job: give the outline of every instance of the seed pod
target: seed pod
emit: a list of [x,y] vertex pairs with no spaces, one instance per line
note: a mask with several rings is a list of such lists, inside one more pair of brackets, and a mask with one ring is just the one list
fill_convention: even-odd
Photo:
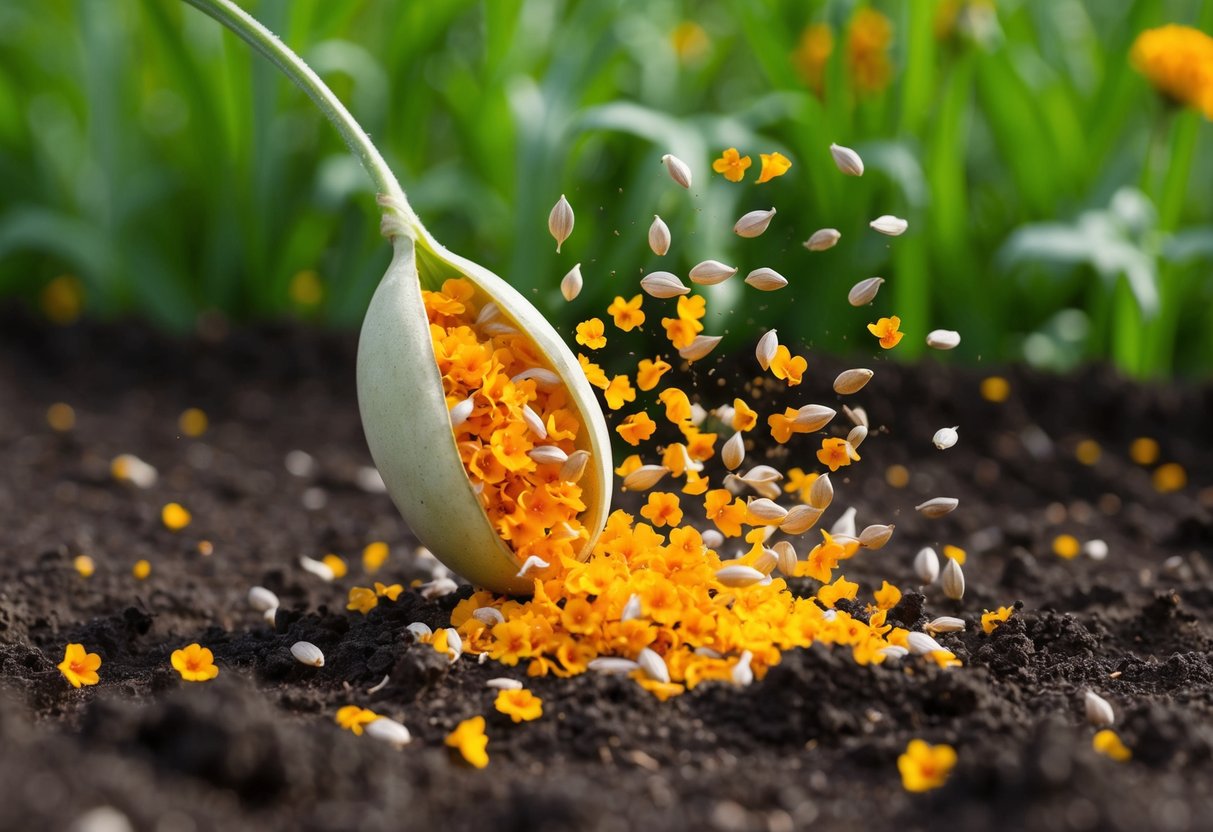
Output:
[[869,304],[875,299],[885,279],[880,277],[873,277],[857,282],[850,290],[848,294],[848,303],[854,307],[860,307]]
[[367,736],[386,743],[399,750],[411,742],[411,735],[406,726],[395,720],[380,716],[366,725],[363,730]]
[[741,565],[730,565],[717,570],[715,574],[716,580],[724,586],[732,588],[744,588],[758,583],[768,577],[761,572],[749,566]]
[[846,441],[853,449],[857,449],[868,436],[868,428],[862,425],[856,425],[849,432]]
[[915,631],[910,631],[907,636],[907,646],[910,652],[915,655],[926,655],[938,651],[946,650],[935,639],[926,633]]
[[670,469],[664,466],[652,465],[643,465],[624,477],[623,488],[629,491],[646,491],[654,486],[669,473]]
[[556,250],[558,254],[563,243],[571,235],[575,222],[573,210],[563,193],[549,214],[548,225],[550,233],[557,243]]
[[812,528],[822,515],[823,510],[809,505],[797,505],[788,510],[787,515],[779,526],[779,530],[786,534],[794,536],[803,534]]
[[837,413],[834,409],[821,405],[811,404],[800,407],[793,421],[797,431],[814,432],[820,430],[830,423]]
[[654,215],[654,219],[648,231],[648,240],[651,250],[658,256],[664,256],[669,250],[671,243],[671,234],[667,225],[658,215]]
[[862,389],[875,374],[872,370],[864,368],[845,370],[837,376],[833,384],[834,391],[840,395],[851,395]]
[[886,525],[874,524],[866,527],[861,531],[858,537],[861,547],[872,550],[879,550],[888,543],[895,529],[895,525],[891,524]]
[[561,481],[577,483],[581,479],[585,471],[591,455],[586,451],[582,450],[578,450],[568,455],[568,458],[562,466],[559,476]]
[[932,547],[923,547],[916,555],[913,566],[915,573],[922,585],[928,585],[932,583],[938,578],[940,569],[938,556]]
[[735,470],[744,462],[745,454],[744,438],[741,431],[736,431],[726,442],[721,451],[721,459],[728,470]]
[[835,521],[830,530],[831,537],[844,537],[852,539],[857,539],[857,528],[855,520],[857,512],[853,506],[847,508],[841,516]]
[[689,346],[679,349],[679,356],[690,362],[702,359],[712,352],[722,339],[722,336],[713,336],[697,335],[693,341]]
[[936,448],[943,450],[948,449],[954,446],[958,440],[957,426],[948,428],[946,427],[938,430],[934,435],[932,441]]
[[253,609],[259,612],[264,612],[275,609],[280,605],[278,596],[269,589],[259,586],[252,586],[248,593],[248,602]]
[[764,548],[762,552],[754,559],[752,566],[765,575],[769,576],[775,568],[778,562],[778,557],[776,552],[769,548]]
[[965,579],[959,562],[949,557],[941,575],[941,586],[946,597],[957,602],[962,599],[965,591]]
[[641,288],[650,296],[661,299],[666,299],[688,294],[691,290],[681,282],[679,278],[670,272],[658,271],[646,275],[640,282]]
[[709,549],[717,549],[724,544],[724,538],[722,533],[715,529],[708,529],[702,533],[702,539],[705,547]]
[[563,277],[560,286],[561,292],[565,300],[571,302],[579,295],[583,287],[583,279],[580,268],[580,263],[578,263]]
[[966,628],[966,623],[960,618],[947,616],[937,617],[923,627],[927,633],[932,635],[955,632],[963,632]]
[[431,637],[434,633],[429,626],[422,622],[412,622],[405,628],[416,642]]
[[735,223],[734,232],[744,238],[756,238],[766,231],[772,219],[776,213],[774,206],[770,210],[757,210],[746,213]]
[[908,227],[908,222],[904,219],[889,215],[883,215],[869,223],[870,227],[880,233],[889,236],[898,236],[904,233]]
[[527,454],[533,460],[539,464],[547,464],[562,465],[568,461],[568,455],[561,449],[557,446],[551,445],[534,446]]
[[943,330],[933,330],[926,335],[926,344],[933,349],[942,350],[951,350],[960,344],[960,335],[957,331]]
[[662,657],[652,649],[646,647],[641,649],[638,655],[637,662],[640,668],[650,679],[663,683],[669,683],[670,679],[668,669]]
[[957,508],[959,502],[957,498],[937,497],[939,498],[933,498],[915,507],[915,510],[924,516],[930,519],[937,519],[944,516]]
[[782,275],[769,268],[763,267],[750,272],[744,282],[749,285],[761,291],[774,291],[787,286],[788,282]]
[[523,683],[518,680],[506,677],[496,677],[486,681],[486,687],[498,690],[519,690],[523,688]]
[[642,614],[642,603],[639,595],[632,593],[622,610],[620,616],[620,621],[627,621],[639,618]]
[[752,657],[752,652],[748,650],[744,650],[732,668],[730,674],[733,684],[740,686],[749,686],[754,680],[754,675],[751,667]]
[[455,404],[450,410],[450,418],[452,429],[457,428],[465,423],[470,416],[474,408],[474,399],[470,396]]
[[770,362],[774,357],[779,345],[777,331],[773,329],[767,331],[758,341],[755,352],[756,358],[759,364],[764,371],[769,370]]
[[788,511],[770,499],[764,498],[759,498],[750,501],[747,505],[747,511],[749,515],[764,524],[777,524],[781,522],[787,517]]
[[834,490],[828,473],[823,473],[813,481],[810,487],[808,503],[813,508],[823,511],[829,507],[834,495]]
[[681,160],[671,154],[665,154],[661,160],[665,165],[670,176],[676,183],[686,189],[689,189],[692,185],[692,174],[690,168]]
[[479,607],[473,611],[472,617],[483,623],[488,627],[492,627],[505,621],[504,617],[500,610],[493,607]]
[[692,282],[702,285],[716,285],[726,280],[737,273],[737,269],[715,260],[707,260],[699,263],[690,270],[689,277]]
[[303,641],[297,641],[290,647],[290,651],[293,657],[299,662],[306,665],[318,668],[323,667],[325,662],[324,656],[321,650],[315,645],[309,642]]
[[829,249],[835,246],[841,237],[841,233],[837,230],[832,228],[824,228],[816,231],[802,244],[807,250],[815,252],[824,251]]
[[864,172],[864,164],[858,153],[850,148],[831,143],[830,150],[835,163],[842,173],[853,176],[862,176]]
[[1084,693],[1084,706],[1086,717],[1089,723],[1098,728],[1104,728],[1112,725],[1115,720],[1115,715],[1111,704],[1097,694],[1087,689]]
[[777,559],[777,565],[781,573],[789,577],[793,576],[796,570],[798,562],[798,557],[794,547],[789,541],[779,541],[772,548],[776,555]]
[[869,420],[865,410],[861,407],[850,408],[844,405],[843,410],[848,419],[856,426],[862,426],[866,428],[870,428]]

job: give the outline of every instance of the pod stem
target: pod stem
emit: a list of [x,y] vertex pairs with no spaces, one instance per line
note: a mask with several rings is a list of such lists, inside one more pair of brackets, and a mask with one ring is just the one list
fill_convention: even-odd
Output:
[[424,229],[408,202],[405,192],[370,138],[328,86],[299,56],[263,25],[230,0],[182,0],[224,25],[267,58],[308,95],[336,128],[353,154],[357,157],[381,194],[391,201],[380,200],[385,209],[398,212],[400,222],[392,224],[392,228],[412,238],[425,237]]

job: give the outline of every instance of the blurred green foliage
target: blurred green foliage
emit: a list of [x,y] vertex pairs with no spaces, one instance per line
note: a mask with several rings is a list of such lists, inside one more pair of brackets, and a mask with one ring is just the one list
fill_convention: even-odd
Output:
[[[1213,31],[1213,4],[1158,0],[876,1],[626,0],[251,0],[243,4],[312,63],[377,140],[428,227],[449,247],[490,267],[522,289],[567,332],[657,267],[683,274],[702,258],[777,269],[793,285],[771,296],[749,290],[737,279],[709,290],[709,328],[748,345],[756,325],[780,327],[783,341],[870,354],[874,343],[863,327],[879,315],[899,314],[908,335],[896,354],[919,355],[929,328],[959,329],[965,340],[955,354],[966,360],[1027,359],[1059,368],[1087,358],[1110,358],[1138,373],[1213,372],[1213,128],[1196,113],[1169,106],[1129,64],[1127,51],[1139,30],[1173,20]],[[78,277],[85,313],[107,318],[133,313],[173,329],[186,330],[208,309],[242,321],[297,313],[334,326],[356,326],[389,257],[365,176],[312,105],[271,66],[211,20],[171,0],[7,0],[0,11],[0,296],[19,296],[69,320],[80,293],[64,273]],[[547,211],[563,192],[577,210],[577,228],[559,256],[546,230]],[[748,180],[737,185],[711,173],[710,162],[728,146],[755,158]],[[780,213],[764,237],[741,241],[730,232],[738,214],[773,205]],[[852,282],[878,273],[888,280],[873,308],[851,309],[843,300]],[[842,176],[829,157],[831,141],[857,148],[868,168],[860,180]],[[669,151],[691,163],[697,179],[690,195],[671,184],[658,160]],[[660,260],[647,251],[646,230],[655,212],[671,226],[675,247]],[[787,176],[757,186],[758,154],[778,150],[794,160]],[[886,212],[910,219],[910,232],[892,240],[869,231],[867,221]],[[800,244],[818,227],[838,227],[843,240],[830,252],[808,253]],[[581,261],[587,289],[570,305],[558,295],[559,278]],[[827,31],[833,47],[815,68],[802,39],[814,23],[820,59]],[[891,37],[885,49],[868,8],[888,16]],[[649,334],[659,340],[661,304],[648,299]]]

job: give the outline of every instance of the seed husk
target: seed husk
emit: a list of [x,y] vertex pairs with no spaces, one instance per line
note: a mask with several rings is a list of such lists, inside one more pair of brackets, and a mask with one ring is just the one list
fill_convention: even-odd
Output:
[[880,277],[871,277],[856,283],[850,290],[848,294],[848,303],[854,307],[864,306],[872,302],[876,297],[881,286],[886,281]]
[[792,536],[803,534],[811,529],[817,522],[823,513],[823,509],[817,508],[810,505],[797,505],[788,510],[788,514],[779,525],[779,531]]
[[832,143],[830,149],[835,164],[842,173],[853,176],[862,176],[864,172],[864,164],[858,153],[851,148]]
[[667,684],[670,680],[668,668],[662,657],[650,648],[646,647],[641,649],[638,655],[637,662],[641,669],[649,678]]
[[915,573],[922,585],[928,585],[932,583],[938,578],[940,570],[938,556],[932,547],[924,547],[917,553],[913,564]]
[[837,229],[831,228],[823,228],[814,232],[810,238],[802,244],[808,251],[818,252],[827,250],[835,246],[840,239],[841,234]]
[[569,457],[562,466],[560,473],[560,480],[568,482],[578,482],[582,477],[585,471],[590,458],[589,452],[584,450],[577,450],[567,456]]
[[957,498],[937,497],[916,506],[914,509],[924,516],[930,519],[937,519],[944,516],[957,508],[959,502]]
[[270,590],[264,587],[258,586],[254,586],[250,588],[248,595],[248,602],[253,609],[259,612],[266,612],[277,608],[280,604],[278,596]]
[[812,482],[809,494],[808,505],[820,511],[824,511],[831,504],[834,494],[833,486],[828,473],[823,473]]
[[1084,695],[1084,709],[1088,722],[1094,726],[1100,728],[1108,727],[1114,723],[1115,715],[1112,707],[1109,702],[1091,690],[1085,690]]
[[904,233],[908,227],[908,222],[904,219],[896,217],[892,215],[883,215],[869,223],[870,227],[880,233],[889,236],[898,236]]
[[573,209],[563,193],[558,201],[551,210],[548,221],[548,225],[550,233],[557,243],[556,250],[559,254],[562,244],[571,236],[575,221]]
[[830,529],[830,533],[832,537],[845,537],[851,539],[857,539],[858,534],[855,519],[858,511],[853,506],[845,509],[843,513],[834,523]]
[[959,345],[961,339],[960,335],[957,331],[945,330],[940,329],[929,332],[926,337],[926,344],[931,348],[939,350],[950,350]]
[[563,450],[556,446],[552,445],[535,446],[526,454],[538,464],[553,464],[562,465],[568,461],[568,456]]
[[934,435],[932,441],[936,448],[942,450],[948,449],[954,446],[958,440],[957,426],[940,428]]
[[664,271],[656,271],[645,276],[640,282],[641,288],[650,296],[661,299],[666,299],[688,294],[691,290],[674,274]]
[[440,577],[419,586],[419,590],[422,597],[428,600],[432,600],[450,595],[458,590],[458,584],[452,579],[448,577]]
[[907,643],[910,653],[917,655],[926,655],[938,651],[946,650],[935,639],[926,633],[915,631],[911,631],[907,637]]
[[760,483],[776,482],[783,479],[784,475],[779,471],[771,466],[763,465],[757,465],[752,468],[743,476],[737,477],[750,486]]
[[621,675],[628,674],[636,670],[641,669],[641,665],[636,661],[615,657],[600,657],[590,661],[587,666],[589,670],[606,675]]
[[925,625],[924,629],[927,633],[932,635],[955,632],[963,632],[966,628],[966,623],[960,618],[948,616],[942,616],[934,619]]
[[381,716],[368,723],[363,730],[366,736],[385,742],[399,750],[411,742],[411,735],[406,726],[395,720]]
[[836,414],[835,410],[825,406],[813,404],[800,407],[796,416],[793,421],[798,431],[815,432],[822,429],[832,421]]
[[672,242],[670,230],[667,225],[658,215],[654,215],[654,219],[648,231],[648,240],[650,248],[658,256],[664,256],[668,251]]
[[788,285],[788,280],[775,271],[766,267],[752,270],[745,279],[745,283],[761,291],[775,291]]
[[798,562],[798,557],[794,547],[789,541],[778,541],[772,548],[776,555],[777,559],[777,565],[781,573],[789,577],[793,576],[796,570]]
[[579,295],[583,287],[583,279],[580,268],[580,263],[578,263],[563,277],[560,286],[561,292],[565,300],[571,302]]
[[693,267],[689,273],[689,277],[692,282],[702,285],[716,285],[726,280],[737,273],[737,268],[729,266],[719,261],[713,260],[705,260]]
[[766,231],[772,219],[776,213],[776,209],[773,207],[767,210],[757,210],[746,213],[737,221],[734,227],[734,233],[744,238],[756,238]]
[[649,464],[651,465],[643,465],[630,473],[623,479],[623,489],[630,491],[645,491],[653,487],[671,471],[668,467]]
[[888,543],[895,529],[895,524],[874,524],[866,527],[861,531],[858,537],[861,547],[872,550],[879,550]]
[[940,579],[942,588],[945,596],[952,600],[957,601],[962,600],[965,589],[965,579],[959,562],[952,558],[948,558]]
[[679,350],[679,355],[684,359],[691,362],[702,359],[712,352],[722,339],[722,336],[713,336],[697,335],[690,345]]
[[750,515],[764,523],[780,523],[787,517],[788,511],[769,498],[759,498],[750,501],[747,505],[747,510]]
[[742,565],[730,565],[716,571],[715,576],[718,582],[727,587],[734,588],[742,588],[756,584],[768,577],[753,567]]
[[864,368],[857,368],[844,371],[837,376],[833,384],[834,391],[840,395],[851,395],[862,389],[875,374],[872,370]]
[[863,442],[867,437],[869,432],[867,427],[862,425],[855,425],[849,432],[846,440],[852,449],[858,449]]
[[671,154],[665,154],[661,160],[665,165],[670,176],[676,183],[684,188],[689,189],[692,185],[692,173],[688,165],[677,157]]
[[890,659],[899,659],[909,654],[909,650],[905,647],[898,645],[889,645],[880,649],[879,653]]
[[756,346],[755,355],[759,364],[764,371],[768,370],[770,365],[770,361],[773,360],[779,345],[777,331],[773,329],[767,331],[759,340]]
[[496,677],[486,681],[486,687],[498,690],[519,690],[523,688],[523,683],[518,680],[506,677]]
[[745,454],[744,437],[741,431],[736,431],[726,442],[721,451],[721,458],[724,464],[730,471],[735,470],[742,464],[745,458]]
[[290,647],[290,651],[293,657],[299,662],[306,665],[318,668],[323,667],[325,660],[322,651],[315,645],[309,642],[303,641],[297,641]]

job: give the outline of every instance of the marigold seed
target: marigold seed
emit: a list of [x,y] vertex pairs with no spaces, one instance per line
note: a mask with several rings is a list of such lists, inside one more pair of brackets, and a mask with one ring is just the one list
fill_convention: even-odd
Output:
[[366,735],[380,741],[385,742],[399,750],[411,742],[411,735],[406,726],[395,720],[380,716],[368,724],[363,729]]
[[756,238],[766,231],[772,219],[776,213],[776,209],[773,207],[767,210],[757,210],[746,213],[735,223],[734,232],[744,238]]
[[474,401],[471,396],[453,405],[449,412],[452,429],[457,428],[464,424],[470,416],[474,407]]
[[458,590],[458,585],[452,578],[442,577],[429,582],[422,584],[419,588],[422,597],[428,600],[432,600],[450,595]]
[[904,219],[889,215],[883,215],[868,223],[873,230],[888,236],[898,236],[904,233],[908,227],[908,222]]
[[670,177],[679,185],[688,190],[692,185],[692,173],[688,165],[677,157],[671,154],[665,154],[661,160],[666,167]]
[[962,569],[958,561],[952,558],[948,558],[940,579],[942,589],[946,597],[957,602],[962,599],[965,591],[965,581]]
[[865,527],[860,533],[858,539],[862,547],[871,550],[878,550],[884,547],[889,541],[895,529],[895,524],[884,525],[880,524],[875,524]]
[[580,263],[577,263],[562,279],[560,285],[561,292],[565,300],[569,302],[573,301],[581,293],[583,286],[583,278],[580,267]]
[[813,481],[810,487],[808,505],[822,512],[829,507],[834,495],[834,489],[828,473],[824,473]]
[[750,501],[747,505],[747,514],[765,524],[773,523],[777,524],[781,522],[787,517],[788,511],[770,499],[764,498],[759,498]]
[[518,373],[510,379],[513,383],[517,383],[527,380],[534,380],[539,388],[554,389],[561,386],[561,380],[559,376],[551,370],[540,367],[532,367]]
[[852,176],[862,176],[864,172],[864,165],[862,159],[856,151],[850,148],[832,143],[829,148],[837,168],[843,173]]
[[939,576],[939,560],[935,550],[930,547],[923,547],[917,554],[914,560],[914,572],[923,586],[928,585],[934,582]]
[[590,458],[589,452],[584,450],[578,450],[568,455],[568,458],[562,466],[559,476],[562,481],[575,483],[579,481],[584,474]]
[[1087,720],[1092,725],[1098,728],[1105,728],[1112,725],[1115,720],[1115,715],[1111,704],[1106,700],[1091,690],[1085,690],[1084,695],[1084,707]]
[[546,439],[547,435],[546,427],[541,417],[528,405],[523,405],[522,410],[522,416],[527,425],[528,429],[539,439]]
[[767,576],[753,567],[742,565],[730,565],[717,570],[715,574],[716,580],[724,586],[732,588],[744,588],[758,583],[764,580]]
[[932,635],[955,632],[963,632],[966,628],[966,622],[959,618],[948,616],[942,616],[934,619],[925,625],[924,629],[928,633]]
[[716,550],[724,544],[724,538],[722,533],[715,529],[708,529],[702,533],[702,538],[705,548]]
[[728,470],[736,470],[743,462],[745,458],[745,453],[744,438],[741,431],[736,431],[726,442],[721,451],[721,459]]
[[133,454],[120,454],[111,461],[111,474],[115,480],[128,482],[143,490],[153,487],[158,479],[158,472],[156,468]]
[[600,657],[590,661],[586,667],[593,672],[609,675],[624,675],[629,674],[641,668],[640,664],[634,661],[616,657]]
[[693,267],[689,273],[689,277],[692,282],[702,285],[715,285],[723,282],[737,273],[738,269],[715,260],[705,260]]
[[623,489],[630,491],[646,491],[650,489],[669,473],[670,469],[664,466],[652,465],[643,465],[626,476],[623,482]]
[[264,587],[258,586],[254,586],[250,588],[248,595],[248,602],[253,609],[259,612],[265,612],[269,610],[276,609],[280,603],[278,596],[270,590]]
[[907,637],[907,645],[909,652],[915,655],[926,655],[937,651],[941,651],[945,649],[932,637],[926,633],[915,631],[910,631]]
[[475,320],[476,325],[481,325],[486,324],[500,317],[501,312],[499,307],[494,301],[489,301],[480,309]]
[[864,306],[872,302],[876,297],[881,286],[886,281],[880,277],[873,277],[857,282],[850,290],[848,294],[848,303],[854,307]]
[[463,649],[463,643],[462,638],[456,629],[452,627],[449,627],[444,630],[446,636],[448,648],[451,654],[448,661],[453,664],[462,655]]
[[679,356],[690,362],[699,360],[707,356],[719,343],[722,339],[722,336],[713,336],[697,335],[689,346],[679,350]]
[[315,645],[309,642],[303,641],[297,641],[290,647],[290,651],[293,657],[299,662],[306,665],[318,668],[323,667],[325,660],[322,651]]
[[866,428],[870,428],[870,423],[865,409],[861,407],[852,408],[844,405],[843,409],[844,413],[854,426],[862,426]]
[[669,672],[664,659],[651,648],[645,647],[639,651],[637,662],[640,668],[649,678],[662,683],[669,683],[670,679]]
[[849,432],[846,441],[853,449],[858,449],[863,442],[867,437],[869,432],[867,427],[862,425],[855,425]]
[[840,239],[841,234],[837,229],[829,228],[823,228],[814,232],[810,238],[802,244],[808,250],[814,252],[824,251],[833,248]]
[[889,659],[899,659],[904,657],[909,654],[909,650],[905,647],[897,645],[889,645],[880,649],[879,653]]
[[764,548],[762,553],[757,556],[752,563],[753,567],[765,575],[769,576],[778,564],[778,556],[772,549]]
[[526,577],[531,570],[541,571],[550,567],[550,563],[535,555],[527,557],[517,574],[517,577]]
[[420,641],[428,638],[433,635],[433,631],[429,626],[422,622],[414,622],[407,625],[406,630],[412,636],[415,641]]
[[509,321],[498,319],[485,324],[481,326],[481,331],[484,336],[509,336],[518,334],[518,330]]
[[959,345],[961,339],[958,332],[949,330],[933,330],[926,335],[926,344],[931,348],[939,350],[950,350]]
[[763,267],[752,271],[745,278],[745,283],[761,291],[774,291],[786,287],[788,283],[787,279],[770,268]]
[[622,610],[620,616],[620,621],[627,621],[640,618],[642,614],[642,603],[639,595],[632,593]]
[[934,435],[932,441],[936,448],[941,450],[945,450],[954,446],[958,440],[958,426],[940,428]]
[[1108,546],[1106,542],[1100,539],[1092,539],[1083,544],[1082,549],[1082,553],[1094,560],[1099,561],[1106,559],[1108,552]]
[[648,242],[651,249],[657,256],[664,256],[668,251],[672,242],[670,230],[666,224],[658,215],[654,215],[654,219],[648,231]]
[[311,558],[307,556],[301,556],[299,561],[302,568],[306,571],[327,582],[332,582],[335,578],[335,574],[332,567],[322,561]]
[[864,368],[848,369],[839,374],[834,381],[833,386],[834,391],[840,395],[851,395],[862,389],[870,380],[874,374],[872,370]]
[[518,680],[506,677],[496,677],[486,681],[486,687],[498,690],[519,690],[523,688],[523,683]]
[[937,497],[929,500],[916,506],[914,509],[924,516],[930,519],[937,519],[942,517],[956,509],[959,502],[957,498]]
[[568,456],[563,450],[556,446],[552,445],[546,445],[542,446],[537,446],[528,451],[527,455],[538,464],[547,464],[562,465],[568,461]]
[[557,244],[556,250],[558,254],[564,242],[568,239],[572,232],[575,220],[573,210],[563,193],[549,214],[548,225],[551,236],[555,239]]
[[799,407],[796,417],[793,419],[795,430],[812,433],[822,429],[831,422],[836,415],[836,410],[825,406],[814,404]]
[[811,529],[821,517],[823,510],[809,505],[797,505],[788,510],[787,515],[779,526],[779,531],[792,536],[803,534]]
[[483,623],[488,627],[492,627],[505,621],[503,614],[497,609],[493,607],[480,607],[473,611],[472,616]]
[[845,509],[842,515],[835,521],[830,530],[831,536],[836,537],[840,536],[852,539],[857,539],[858,532],[855,519],[858,512],[853,506]]
[[749,686],[754,680],[754,676],[751,665],[753,655],[750,650],[744,650],[732,668],[730,673],[733,684],[739,686]]
[[781,573],[789,577],[794,576],[798,563],[798,556],[792,544],[788,541],[779,541],[772,547],[777,557],[777,566]]
[[640,282],[641,289],[651,296],[660,299],[666,299],[688,294],[691,290],[674,274],[664,271],[656,271],[645,276]]

